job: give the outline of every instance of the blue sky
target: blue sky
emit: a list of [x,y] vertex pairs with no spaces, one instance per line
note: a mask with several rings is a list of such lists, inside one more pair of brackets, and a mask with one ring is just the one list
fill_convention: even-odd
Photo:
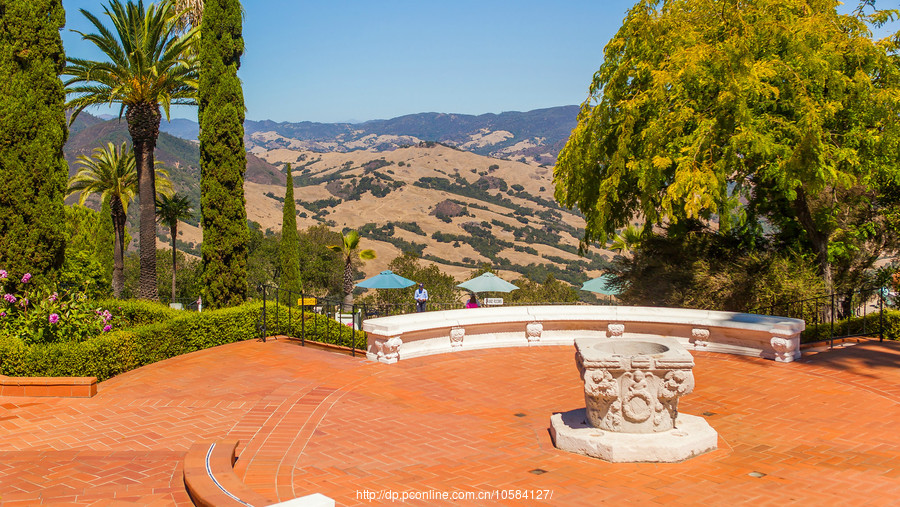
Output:
[[[248,120],[341,122],[381,119],[422,112],[478,114],[528,110],[581,103],[586,97],[591,77],[601,64],[603,46],[616,32],[633,0],[514,1],[510,0],[319,0],[315,1],[243,0],[245,51],[239,75],[243,83]],[[83,8],[99,16],[105,2],[94,0],[63,0],[68,22],[62,33],[67,56],[101,58],[94,48],[69,29],[93,31],[79,10]],[[194,108],[174,110],[172,116],[197,119]],[[118,114],[118,109],[88,111]]]

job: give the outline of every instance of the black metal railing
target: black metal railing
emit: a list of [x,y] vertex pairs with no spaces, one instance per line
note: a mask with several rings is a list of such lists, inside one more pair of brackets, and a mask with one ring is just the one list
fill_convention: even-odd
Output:
[[806,321],[806,328],[801,336],[801,342],[806,343],[829,342],[829,346],[833,346],[835,340],[864,336],[877,336],[883,342],[885,298],[885,290],[880,288],[867,288],[801,300],[773,304],[753,309],[747,313],[781,316],[800,319]]
[[269,336],[279,335],[298,340],[305,346],[307,341],[336,345],[348,349],[353,356],[365,349],[365,338],[360,333],[363,320],[367,312],[365,305],[357,304],[346,305],[339,299],[317,297],[304,293],[280,288],[276,286],[260,285],[257,289],[263,305],[257,328],[260,338],[264,339]]

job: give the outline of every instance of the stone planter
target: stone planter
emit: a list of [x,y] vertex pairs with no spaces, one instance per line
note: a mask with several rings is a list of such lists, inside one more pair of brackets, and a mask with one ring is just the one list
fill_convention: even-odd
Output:
[[692,356],[673,339],[659,338],[648,338],[639,340],[602,340],[577,338],[575,342],[577,367],[583,380],[587,417],[592,426],[610,431],[630,433],[646,433],[663,432],[673,429],[678,413],[678,398],[693,391],[694,381],[692,370],[694,364]]
[[717,433],[702,418],[678,413],[678,402],[680,397],[691,392],[694,386],[693,357],[675,339],[666,337],[618,338],[575,338],[576,363],[582,382],[586,408],[555,414],[551,417],[551,434],[556,448],[613,462],[678,462],[717,448]]

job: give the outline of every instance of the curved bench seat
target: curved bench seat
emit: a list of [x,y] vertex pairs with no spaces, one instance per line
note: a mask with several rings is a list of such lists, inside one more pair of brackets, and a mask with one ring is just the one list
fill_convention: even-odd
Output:
[[418,313],[370,319],[364,322],[362,328],[368,335],[367,358],[386,363],[393,363],[401,359],[473,349],[522,346],[573,345],[575,337],[596,337],[601,338],[666,336],[675,338],[690,350],[703,350],[767,358],[780,362],[790,362],[800,357],[799,337],[805,326],[805,321],[783,317],[703,310],[647,307],[569,305],[565,306],[530,306],[465,309]]

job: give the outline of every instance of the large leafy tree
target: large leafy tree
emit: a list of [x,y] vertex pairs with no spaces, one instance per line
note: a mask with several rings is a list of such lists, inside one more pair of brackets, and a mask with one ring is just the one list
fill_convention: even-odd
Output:
[[246,155],[243,139],[244,104],[241,84],[237,74],[244,48],[240,4],[238,0],[206,0],[204,4],[201,26],[199,103],[201,186],[201,204],[203,237],[202,254],[207,305],[213,308],[235,305],[245,300],[247,294],[249,235],[243,190]]
[[187,220],[193,217],[193,209],[189,197],[173,193],[172,195],[162,194],[157,198],[156,205],[156,214],[158,222],[165,225],[169,228],[171,240],[172,262],[171,294],[170,298],[173,302],[176,296],[177,251],[176,246],[178,231],[178,222]]
[[296,218],[296,203],[294,199],[291,165],[286,164],[286,188],[283,209],[283,215],[281,241],[280,246],[281,278],[280,289],[288,291],[287,296],[289,301],[297,297],[302,290],[299,257],[299,239]]
[[139,296],[146,299],[158,299],[156,280],[156,246],[154,150],[158,136],[161,117],[160,106],[168,119],[171,104],[194,104],[197,86],[197,66],[189,50],[196,39],[196,28],[180,33],[176,27],[176,13],[170,0],[144,6],[143,1],[123,3],[119,0],[111,0],[103,10],[113,27],[108,27],[96,16],[83,9],[82,13],[96,29],[97,33],[86,34],[79,32],[83,38],[95,44],[107,58],[103,62],[70,57],[65,73],[72,77],[65,82],[70,99],[67,105],[73,109],[72,120],[85,108],[93,105],[117,103],[121,105],[120,114],[124,112],[133,146],[137,170],[140,213],[140,273]]
[[59,31],[65,23],[65,15],[60,0],[35,0],[31,1],[0,1],[0,181],[3,187],[0,193],[0,267],[20,275],[29,272],[37,277],[52,276],[63,265],[65,244],[63,197],[68,171],[62,150],[67,137],[64,107],[65,95],[60,76],[66,62]]
[[353,302],[353,271],[352,267],[354,259],[369,260],[376,258],[376,254],[374,250],[370,249],[359,249],[360,237],[358,232],[353,229],[343,234],[341,244],[335,245],[329,245],[329,248],[335,252],[339,253],[344,261],[344,268],[342,289],[344,297],[343,302],[345,307],[352,306]]
[[[814,256],[826,286],[832,289],[835,265],[896,247],[896,237],[883,217],[882,189],[897,182],[900,75],[892,41],[874,41],[864,14],[838,15],[835,0],[746,0],[731,2],[708,0],[641,0],[629,11],[620,30],[604,48],[604,62],[591,83],[589,96],[555,169],[556,199],[585,213],[587,223],[582,248],[594,240],[605,241],[636,217],[653,226],[693,219],[716,224],[722,232],[743,227],[742,234],[761,234],[766,223],[776,226],[783,239],[793,237]],[[869,19],[885,20],[885,12]]]

